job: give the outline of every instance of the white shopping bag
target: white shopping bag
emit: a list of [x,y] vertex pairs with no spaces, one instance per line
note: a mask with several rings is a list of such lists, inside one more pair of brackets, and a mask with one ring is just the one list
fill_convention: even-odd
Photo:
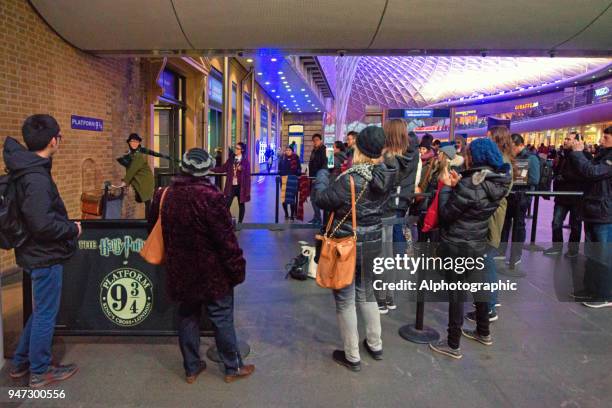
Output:
[[310,245],[304,241],[300,241],[302,255],[308,257],[308,277],[316,279],[316,275],[317,265],[314,260],[315,256],[315,246]]

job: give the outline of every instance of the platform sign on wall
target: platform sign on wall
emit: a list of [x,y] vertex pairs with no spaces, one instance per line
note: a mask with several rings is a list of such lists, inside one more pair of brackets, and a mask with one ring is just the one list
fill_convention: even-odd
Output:
[[99,132],[103,131],[103,120],[101,119],[79,116],[75,115],[71,115],[71,129],[84,130],[95,131],[99,131]]
[[[139,254],[148,234],[146,221],[120,221],[83,221],[83,233],[78,241],[78,249],[75,254],[64,266],[62,293],[62,300],[56,324],[57,334],[126,335],[142,334],[159,335],[173,335],[177,329],[176,305],[169,300],[165,292],[165,281],[166,273],[164,267],[147,264]],[[212,334],[212,328],[208,321],[204,321],[202,326],[208,335]]]

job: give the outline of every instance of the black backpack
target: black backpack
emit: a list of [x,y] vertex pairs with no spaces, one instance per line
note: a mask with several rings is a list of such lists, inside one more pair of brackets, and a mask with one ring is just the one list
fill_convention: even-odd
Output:
[[26,174],[44,171],[39,168],[34,167],[26,170],[16,175],[10,173],[5,175],[0,176],[0,248],[6,250],[20,247],[29,237],[29,233],[23,221],[17,200],[17,180]]
[[308,268],[309,258],[302,254],[300,254],[295,258],[288,264],[286,266],[287,273],[285,277],[287,279],[289,276],[294,279],[303,281],[308,279]]
[[537,189],[541,191],[550,191],[553,178],[554,177],[553,172],[552,160],[544,159],[538,156],[540,163],[540,179],[538,184]]

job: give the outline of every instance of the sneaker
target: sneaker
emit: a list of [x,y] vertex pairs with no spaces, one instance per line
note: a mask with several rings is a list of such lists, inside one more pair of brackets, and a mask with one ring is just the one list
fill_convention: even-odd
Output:
[[341,350],[334,350],[332,357],[333,357],[334,361],[352,371],[357,372],[361,370],[361,366],[360,362],[352,362],[346,359],[345,352]]
[[[468,321],[475,322],[476,322],[476,313],[477,312],[473,311],[472,312],[468,312],[465,317]],[[492,322],[498,320],[498,316],[496,312],[494,311],[490,311],[489,314],[489,322]]]
[[395,304],[393,299],[386,301],[386,306],[388,310],[393,310],[397,309],[397,305]]
[[201,360],[200,361],[200,366],[197,370],[197,371],[191,374],[187,373],[186,376],[186,381],[189,385],[190,384],[194,383],[200,373],[204,371],[206,369],[206,365],[205,361]]
[[480,334],[475,330],[466,330],[462,329],[462,334],[466,337],[470,339],[474,340],[484,345],[491,346],[493,343],[491,335],[484,336]]
[[32,373],[30,379],[29,386],[32,388],[39,388],[52,383],[65,380],[69,378],[73,375],[78,371],[78,367],[74,364],[64,365],[50,366],[46,372],[41,374],[36,374]]
[[24,363],[22,364],[17,366],[13,365],[9,371],[9,376],[14,379],[17,379],[22,377],[28,374],[29,372],[29,363]]
[[567,251],[564,255],[564,257],[571,259],[578,257],[579,253],[580,252],[573,250],[575,251]]
[[227,375],[226,374],[224,380],[226,383],[230,383],[235,381],[241,379],[245,378],[251,375],[255,370],[255,366],[251,364],[252,365],[245,365],[239,369],[238,373]]
[[430,349],[438,353],[451,357],[455,359],[461,359],[462,355],[459,348],[455,349],[449,346],[446,340],[439,340],[429,344]]
[[378,306],[379,312],[381,315],[388,314],[389,309],[388,308],[386,303],[379,303]]
[[592,308],[599,308],[612,307],[612,301],[603,301],[599,302],[583,302],[582,304],[587,307]]
[[367,342],[367,339],[364,339],[363,344],[366,350],[369,354],[374,360],[382,360],[383,358],[383,350],[375,351],[371,349]]
[[557,255],[561,254],[561,248],[554,246],[553,247],[546,249],[543,252],[544,255],[548,255],[552,256],[553,255]]

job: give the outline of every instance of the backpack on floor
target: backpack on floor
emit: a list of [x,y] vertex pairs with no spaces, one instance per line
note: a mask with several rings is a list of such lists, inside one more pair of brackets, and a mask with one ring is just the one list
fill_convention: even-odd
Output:
[[285,275],[286,280],[289,276],[294,279],[303,281],[307,279],[308,275],[309,257],[301,253],[286,265],[287,274]]

